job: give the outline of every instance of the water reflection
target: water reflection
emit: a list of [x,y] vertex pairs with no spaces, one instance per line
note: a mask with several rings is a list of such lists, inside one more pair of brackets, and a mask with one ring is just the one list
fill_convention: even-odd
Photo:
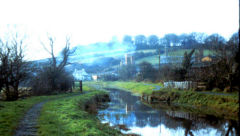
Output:
[[227,120],[222,119],[207,115],[199,115],[191,113],[181,111],[177,111],[166,109],[162,109],[157,110],[147,106],[141,103],[140,98],[132,95],[128,92],[121,91],[116,89],[107,89],[110,91],[110,95],[111,101],[108,108],[103,110],[99,110],[99,117],[104,123],[107,122],[115,126],[115,125],[124,124],[131,130],[127,131],[122,130],[123,133],[134,133],[139,134],[145,136],[145,135],[158,136],[174,135],[185,136],[197,136],[201,135],[220,136],[224,135],[228,136],[232,135],[234,136],[239,134],[238,129],[237,129],[239,125],[237,121]]

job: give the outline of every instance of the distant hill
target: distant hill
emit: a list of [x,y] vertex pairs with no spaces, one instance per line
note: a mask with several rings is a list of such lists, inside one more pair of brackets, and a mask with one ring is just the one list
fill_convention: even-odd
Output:
[[[134,55],[135,62],[137,65],[144,61],[151,63],[153,66],[158,67],[159,59],[158,54],[155,49],[149,49],[135,50],[135,48],[130,46],[124,45],[120,43],[116,42],[117,43],[99,43],[91,44],[87,46],[83,46],[79,45],[74,47],[72,50],[76,51],[70,57],[68,61],[72,63],[66,67],[70,71],[74,71],[74,69],[80,69],[84,68],[85,69],[87,73],[96,73],[103,72],[116,71],[116,70],[119,66],[121,60],[124,59],[124,55],[127,53],[130,53]],[[168,57],[166,57],[164,52],[161,52],[161,64],[165,64],[170,62],[173,63],[181,63],[185,51],[190,52],[191,49],[178,49],[180,50],[169,51],[168,53]],[[37,64],[42,64],[48,61],[48,59],[44,59],[40,60],[34,62]],[[212,52],[208,50],[204,50],[204,56],[212,55]]]

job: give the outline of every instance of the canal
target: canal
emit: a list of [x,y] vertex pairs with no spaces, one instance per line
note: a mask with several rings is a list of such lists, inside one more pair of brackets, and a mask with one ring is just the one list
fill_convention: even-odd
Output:
[[123,91],[118,89],[108,89],[111,101],[107,104],[107,108],[101,109],[98,112],[98,117],[102,123],[108,123],[112,126],[124,126],[125,128],[120,129],[122,133],[128,134],[132,133],[141,135],[142,136],[190,136],[236,136],[239,134],[238,129],[239,124],[238,121],[231,120],[227,120],[210,115],[204,114],[197,114],[190,111],[182,110],[182,111],[163,103],[164,104],[157,104],[158,106],[154,108],[143,103],[141,101],[140,97],[132,95],[130,92]]

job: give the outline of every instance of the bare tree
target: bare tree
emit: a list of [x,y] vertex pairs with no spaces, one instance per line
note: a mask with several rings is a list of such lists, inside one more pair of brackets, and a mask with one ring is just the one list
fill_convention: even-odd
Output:
[[45,48],[46,50],[51,56],[50,62],[51,66],[51,73],[52,73],[50,78],[51,80],[51,86],[52,90],[56,90],[57,89],[56,86],[57,74],[63,72],[64,68],[68,63],[69,65],[68,58],[69,60],[69,55],[70,55],[74,52],[70,51],[70,39],[68,38],[66,38],[66,41],[65,46],[62,51],[61,54],[62,59],[61,62],[57,63],[57,60],[54,54],[54,41],[52,37],[49,37],[50,47],[51,50],[50,51],[46,48]]
[[51,56],[50,62],[52,67],[55,69],[57,69],[61,71],[67,64],[69,64],[68,60],[70,55],[74,53],[74,50],[71,51],[70,48],[70,38],[68,37],[67,36],[65,46],[61,52],[62,61],[59,63],[57,63],[57,59],[54,53],[54,42],[55,42],[53,38],[51,37],[48,38],[49,42],[50,50],[45,46],[46,45],[42,43],[42,44],[44,48]]
[[[11,40],[9,37],[9,40],[5,42],[4,43],[1,39],[0,42],[0,75],[1,73],[0,80],[1,80],[0,89],[4,87],[5,89],[6,99],[9,100],[14,100],[18,99],[18,89],[20,82],[24,80],[24,79],[27,75],[27,62],[25,61],[24,60],[23,45],[23,41],[21,38],[19,41],[17,34]],[[11,94],[10,90],[11,86],[13,88],[13,92]]]
[[[69,64],[69,57],[73,52],[74,54],[74,50],[70,50],[70,39],[66,37],[66,41],[65,46],[61,52],[61,56],[57,57],[56,56],[54,53],[55,42],[53,38],[51,37],[48,38],[49,42],[49,48],[44,44],[42,44],[44,48],[51,56],[48,63],[50,64],[48,65],[43,67],[39,72],[34,80],[33,87],[37,94],[48,93],[50,93],[54,91],[66,91],[69,89],[71,89],[71,84],[72,86],[73,79],[72,75],[65,70],[65,66]],[[38,87],[42,87],[41,89]]]

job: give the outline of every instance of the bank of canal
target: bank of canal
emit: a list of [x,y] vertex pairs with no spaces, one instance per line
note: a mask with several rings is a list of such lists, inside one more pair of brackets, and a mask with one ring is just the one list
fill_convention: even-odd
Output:
[[152,136],[180,135],[207,135],[211,136],[230,135],[239,135],[238,128],[239,124],[237,120],[226,119],[202,113],[196,113],[173,106],[169,105],[166,103],[158,103],[157,107],[153,105],[147,106],[141,102],[141,98],[137,96],[132,95],[130,92],[122,91],[118,89],[108,89],[111,101],[106,109],[100,109],[98,112],[98,116],[102,123],[108,123],[113,126],[127,126],[125,127],[131,130],[120,130],[124,133],[133,133],[145,136],[151,135]]
[[[183,108],[193,110],[194,112],[203,113],[201,112],[215,116],[222,117],[226,119],[229,119],[238,120],[239,108],[239,94],[237,93],[220,93],[208,91],[204,91],[200,92],[189,90],[182,90],[167,88],[163,88],[163,87],[156,90],[156,86],[163,86],[160,84],[156,84],[150,83],[152,84],[147,84],[143,82],[124,82],[117,81],[113,82],[97,82],[98,83],[98,87],[102,88],[106,87],[111,88],[116,88],[133,93],[134,95],[141,96],[143,101],[152,105],[153,104],[157,103],[166,102],[172,105],[177,105]],[[88,85],[95,86],[96,88],[96,82],[90,82],[89,81]]]

